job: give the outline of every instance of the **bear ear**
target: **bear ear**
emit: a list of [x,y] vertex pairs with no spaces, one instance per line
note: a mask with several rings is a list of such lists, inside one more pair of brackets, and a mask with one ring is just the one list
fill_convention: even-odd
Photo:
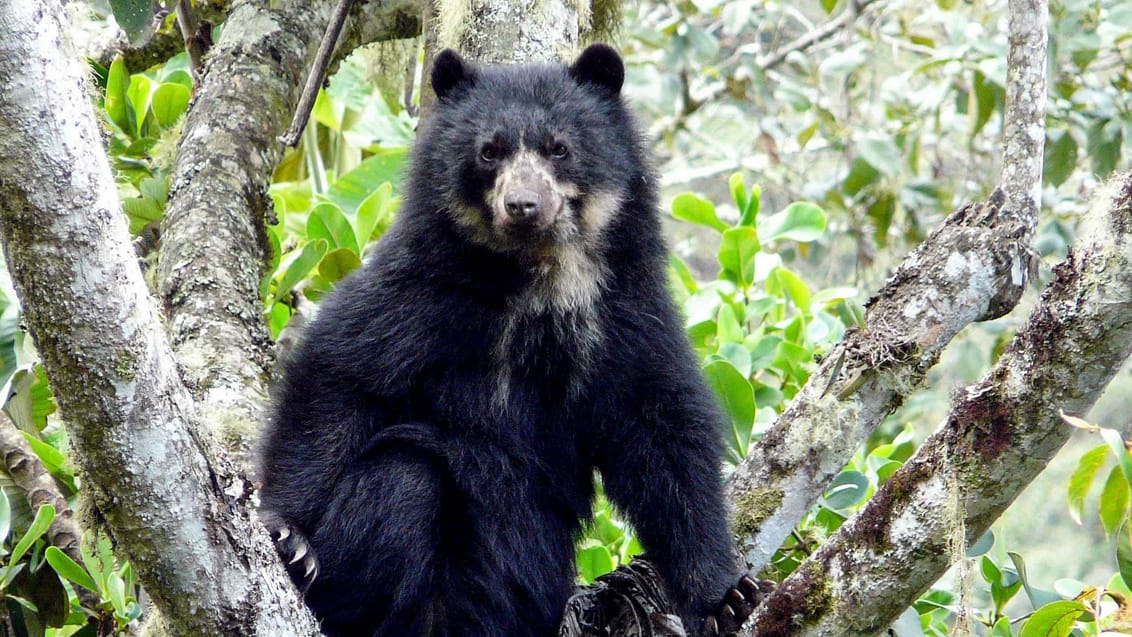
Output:
[[591,45],[585,49],[569,69],[569,75],[581,84],[590,84],[606,91],[612,96],[619,95],[624,79],[624,67],[621,57],[612,47],[601,43]]
[[444,49],[434,59],[431,74],[431,84],[438,99],[443,100],[451,94],[454,89],[463,84],[474,84],[476,73],[474,67],[467,62],[457,53],[450,49]]

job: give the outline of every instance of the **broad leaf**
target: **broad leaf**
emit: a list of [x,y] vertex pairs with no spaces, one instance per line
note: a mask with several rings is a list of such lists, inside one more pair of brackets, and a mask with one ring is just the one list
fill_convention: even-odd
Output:
[[1025,623],[1018,637],[1067,637],[1071,633],[1077,618],[1087,610],[1084,604],[1076,601],[1063,600],[1048,604],[1035,611]]
[[792,240],[802,242],[808,242],[817,239],[824,233],[828,219],[822,209],[814,204],[806,202],[797,202],[791,204],[784,210],[769,217],[761,218],[762,222],[758,224],[758,234],[764,243],[776,240]]
[[1086,497],[1097,474],[1107,461],[1108,447],[1103,444],[1088,451],[1082,455],[1075,470],[1070,478],[1068,486],[1069,512],[1071,516],[1077,523],[1081,525]]
[[714,203],[690,193],[683,193],[676,196],[672,204],[672,214],[676,219],[712,228],[723,233],[730,227],[721,221],[716,214]]
[[71,582],[95,593],[99,592],[96,585],[84,568],[77,563],[56,547],[52,546],[46,549],[45,556],[47,561],[58,574]]
[[703,368],[709,384],[719,397],[720,401],[731,421],[732,426],[731,445],[740,458],[745,457],[755,416],[755,403],[753,390],[750,383],[729,360],[714,358]]

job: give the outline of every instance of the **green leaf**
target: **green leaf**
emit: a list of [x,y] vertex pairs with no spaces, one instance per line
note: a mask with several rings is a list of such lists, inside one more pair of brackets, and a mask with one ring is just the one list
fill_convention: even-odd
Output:
[[45,554],[46,560],[58,574],[71,582],[95,593],[99,592],[96,585],[84,568],[77,563],[56,547],[52,546],[46,549]]
[[326,197],[348,215],[354,214],[364,202],[384,184],[391,183],[391,192],[395,195],[399,193],[400,177],[406,155],[406,149],[382,149],[379,153],[368,158],[352,170],[338,178],[326,193]]
[[11,528],[11,508],[10,503],[3,489],[0,489],[0,547],[4,544]]
[[719,355],[725,358],[734,365],[739,372],[745,377],[749,377],[751,370],[751,357],[750,350],[744,345],[740,343],[725,343],[719,346]]
[[134,128],[130,133],[138,138],[146,134],[145,120],[150,107],[153,81],[141,74],[135,74],[130,77],[130,86],[126,92],[135,115]]
[[1019,637],[1068,637],[1074,626],[1076,619],[1087,610],[1084,604],[1075,601],[1063,600],[1050,603],[1040,608],[1032,614],[1022,627]]
[[1132,523],[1127,520],[1121,525],[1117,536],[1115,550],[1118,571],[1125,585],[1132,589]]
[[1075,169],[1077,161],[1078,145],[1070,132],[1066,130],[1050,132],[1051,144],[1047,142],[1044,161],[1044,174],[1046,181],[1056,187],[1064,183]]
[[855,146],[861,157],[877,170],[886,175],[892,176],[901,174],[901,158],[900,151],[891,138],[881,137],[870,137],[858,141]]
[[1085,501],[1096,475],[1106,462],[1109,448],[1105,445],[1101,445],[1084,453],[1081,457],[1076,468],[1070,478],[1068,486],[1069,511],[1071,516],[1078,524],[1082,523]]
[[308,220],[307,233],[309,239],[326,239],[330,248],[347,248],[360,255],[359,247],[352,226],[342,210],[332,203],[320,203],[311,212]]
[[968,548],[967,553],[967,557],[972,558],[981,556],[987,553],[993,547],[995,540],[995,536],[993,530],[987,530],[975,543]]
[[719,311],[717,319],[717,336],[721,344],[734,343],[742,343],[744,339],[744,332],[734,309],[731,305],[726,303],[721,305]]
[[750,190],[746,205],[742,210],[740,225],[746,226],[755,227],[757,222],[757,216],[760,210],[761,204],[761,187],[755,184]]
[[809,313],[812,301],[812,295],[807,285],[798,275],[783,267],[779,267],[773,270],[767,280],[767,290],[768,294],[781,297],[787,295],[803,313]]
[[836,7],[839,0],[821,0],[821,5],[823,9],[827,14],[831,14]]
[[980,572],[983,578],[987,583],[992,584],[998,583],[1001,579],[1001,572],[996,564],[988,557],[984,555],[980,561]]
[[980,71],[975,70],[973,81],[973,89],[976,105],[973,115],[974,120],[971,134],[972,138],[979,133],[988,121],[996,108],[1000,106],[1001,100],[1004,96],[1004,91],[998,86],[992,82]]
[[286,265],[281,262],[283,273],[269,302],[268,308],[289,292],[313,270],[329,250],[329,243],[324,239],[316,239],[305,244],[301,250],[295,252],[284,260]]
[[732,278],[744,288],[748,287],[754,282],[755,268],[755,256],[760,250],[758,234],[754,228],[746,226],[725,229],[723,233],[718,252],[718,260],[725,272],[730,274]]
[[855,196],[868,186],[878,181],[881,173],[864,159],[860,158],[855,158],[852,163],[849,171],[842,183],[842,188],[849,196]]
[[130,76],[121,55],[117,55],[111,64],[108,74],[104,107],[110,119],[119,129],[131,135],[134,129],[132,108],[127,93],[130,86]]
[[36,436],[25,431],[21,431],[21,433],[38,457],[48,471],[54,474],[61,473],[66,462],[66,458],[62,452]]
[[593,582],[596,578],[613,570],[613,558],[608,548],[602,545],[592,545],[579,550],[577,556],[577,564],[581,578],[587,582]]
[[729,179],[729,187],[733,200],[741,214],[745,211],[748,201],[748,197],[743,178],[741,173],[733,173]]
[[327,253],[320,261],[318,267],[319,275],[329,283],[337,282],[361,265],[361,261],[356,253],[346,248],[337,248]]
[[676,196],[672,204],[672,214],[676,219],[712,228],[723,233],[730,227],[721,221],[716,214],[714,204],[691,193],[683,193]]
[[125,587],[124,579],[115,572],[110,572],[108,576],[107,587],[110,599],[117,615],[126,615],[127,610],[126,606]]
[[826,228],[827,218],[823,210],[815,204],[807,202],[797,202],[791,204],[784,210],[769,217],[762,218],[763,223],[759,224],[758,234],[764,242],[770,242],[776,240],[792,240],[802,242],[812,241],[822,236]]
[[1122,471],[1114,467],[1108,477],[1102,490],[1099,502],[1099,515],[1106,532],[1106,536],[1110,536],[1115,532],[1126,517],[1128,513],[1130,501],[1130,489],[1128,481],[1124,477]]
[[400,201],[393,196],[393,185],[387,182],[380,186],[358,206],[356,213],[352,219],[356,238],[361,249],[368,244],[374,233],[375,229],[388,227],[394,213]]
[[127,217],[131,234],[136,235],[151,223],[162,220],[163,210],[157,201],[148,197],[134,197],[122,199],[122,208]]
[[131,42],[137,44],[149,32],[154,16],[154,3],[150,0],[109,0],[110,7],[118,24],[127,35]]
[[988,637],[1013,637],[1013,634],[1010,623],[1010,618],[1005,616],[999,618],[995,623],[988,635]]
[[703,369],[709,384],[719,397],[720,402],[732,422],[730,443],[740,458],[746,455],[755,416],[755,403],[753,389],[750,383],[730,361],[717,358],[708,363]]
[[1090,159],[1093,173],[1102,180],[1107,178],[1115,168],[1121,155],[1121,148],[1123,140],[1123,127],[1119,121],[1108,119],[1104,119],[1096,121],[1087,128],[1086,153]]
[[40,506],[32,523],[29,527],[27,531],[14,548],[8,560],[8,564],[13,564],[18,563],[23,556],[36,540],[40,538],[54,519],[56,513],[54,507],[48,503]]
[[1115,456],[1126,480],[1127,480],[1132,487],[1132,454],[1129,454],[1123,439],[1118,431],[1105,428],[1100,428],[1099,432]]
[[835,477],[823,493],[825,504],[830,508],[840,510],[848,509],[861,501],[868,494],[869,484],[869,478],[858,471],[850,470],[844,470]]
[[153,92],[151,108],[157,123],[161,128],[168,128],[175,124],[187,110],[191,96],[190,89],[178,83],[163,83]]

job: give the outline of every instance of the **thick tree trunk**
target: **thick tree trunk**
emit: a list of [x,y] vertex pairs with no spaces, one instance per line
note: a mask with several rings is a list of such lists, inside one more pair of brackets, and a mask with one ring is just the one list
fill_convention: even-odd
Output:
[[1073,431],[1060,420],[1059,411],[1081,415],[1089,409],[1132,351],[1132,179],[1131,174],[1099,193],[1084,234],[1068,258],[1055,268],[1054,276],[1025,325],[991,371],[982,380],[958,394],[947,421],[900,470],[894,473],[867,505],[782,583],[754,618],[755,634],[770,637],[875,635],[885,628],[957,559],[964,559],[966,546],[977,539],[1049,462]]
[[250,487],[216,470],[194,430],[195,405],[183,384],[160,319],[137,266],[86,85],[86,68],[78,59],[63,54],[59,18],[63,6],[56,0],[11,0],[0,4],[0,157],[0,226],[8,263],[31,331],[66,423],[87,490],[103,514],[116,541],[167,618],[172,634],[186,636],[214,635],[317,636],[316,625],[286,577],[262,528],[248,517],[245,499]]
[[437,28],[440,47],[454,48],[472,59],[487,63],[517,63],[557,61],[572,56],[578,46],[581,27],[587,26],[590,18],[589,3],[563,0],[438,0]]

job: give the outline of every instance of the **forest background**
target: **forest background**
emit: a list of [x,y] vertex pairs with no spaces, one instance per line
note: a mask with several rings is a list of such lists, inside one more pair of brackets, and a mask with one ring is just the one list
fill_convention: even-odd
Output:
[[[988,200],[1003,172],[1009,28],[1007,2],[832,0],[798,2],[704,1],[593,4],[580,37],[613,41],[627,58],[626,92],[650,137],[671,218],[673,292],[686,309],[689,333],[730,416],[729,462],[739,464],[816,371],[815,358],[828,357],[848,331],[863,324],[864,305],[912,248],[964,203]],[[839,529],[948,417],[952,394],[993,367],[1073,243],[1101,183],[1129,167],[1132,126],[1132,6],[1116,0],[1050,2],[1041,210],[1033,241],[1037,270],[1015,312],[964,328],[920,384],[854,453],[761,573],[782,580]],[[401,172],[427,92],[420,80],[431,44],[452,37],[454,4],[422,18],[409,3],[383,5],[382,40],[337,63],[296,149],[284,153],[271,173],[265,276],[256,277],[260,319],[280,347],[252,365],[268,372],[323,294],[357,265],[397,212]],[[1114,431],[1127,435],[1132,378],[1122,370],[1092,412],[1057,421],[1082,430],[1010,509],[895,626],[899,634],[1036,634],[1098,634],[1104,630],[1129,630],[1132,541],[1127,526],[1132,461]],[[146,602],[135,570],[113,548],[96,505],[78,518],[102,533],[69,528],[83,485],[44,365],[30,338],[12,281],[6,281],[0,328],[1,374],[9,419],[0,443],[8,467],[0,516],[6,554],[0,581],[9,613],[4,627],[10,635],[109,634],[141,630]],[[88,56],[94,105],[136,251],[157,296],[171,308],[214,284],[176,286],[178,255],[155,249],[161,238],[178,235],[168,211],[188,162],[177,150],[202,72],[214,72],[227,58],[197,64],[194,47],[222,39],[237,12],[259,4],[210,0],[185,12],[203,23],[177,25],[178,12],[153,15],[151,3],[95,2],[67,5],[68,38]],[[218,404],[243,415],[223,418],[213,431],[238,464],[245,463],[257,423],[258,398],[225,394],[241,377],[211,378],[187,313],[171,312],[175,348],[207,415]],[[606,503],[598,500],[594,522],[579,543],[579,580],[587,583],[627,561],[640,547]],[[235,192],[247,187],[240,169],[228,165],[227,180]],[[204,232],[228,233],[222,211]],[[307,66],[297,66],[282,80],[298,85]],[[501,45],[476,57],[508,61]],[[206,34],[179,54],[184,33]],[[1046,625],[1034,609],[1051,609]]]

